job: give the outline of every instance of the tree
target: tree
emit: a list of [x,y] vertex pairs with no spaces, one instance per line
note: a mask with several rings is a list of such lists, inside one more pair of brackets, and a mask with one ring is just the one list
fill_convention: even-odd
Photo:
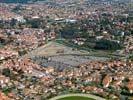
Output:
[[17,22],[17,20],[13,18],[10,23],[11,26],[15,26]]
[[133,56],[130,56],[129,58],[132,62],[133,60]]
[[17,52],[19,53],[18,54],[21,56],[27,54],[27,51],[25,50],[21,50]]
[[2,70],[2,74],[6,76],[7,77],[9,77],[11,74],[11,72],[9,68],[5,68]]
[[109,50],[116,50],[121,48],[121,45],[118,43],[114,41],[106,40],[102,39],[104,40],[101,40],[97,42],[96,43],[95,49]]

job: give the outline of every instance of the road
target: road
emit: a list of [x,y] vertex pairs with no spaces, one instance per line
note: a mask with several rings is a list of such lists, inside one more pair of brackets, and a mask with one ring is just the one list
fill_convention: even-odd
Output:
[[51,100],[57,100],[65,97],[74,96],[78,96],[91,98],[97,100],[105,100],[105,99],[94,95],[88,94],[81,94],[77,93],[79,94],[69,94],[53,97],[55,98],[48,99]]

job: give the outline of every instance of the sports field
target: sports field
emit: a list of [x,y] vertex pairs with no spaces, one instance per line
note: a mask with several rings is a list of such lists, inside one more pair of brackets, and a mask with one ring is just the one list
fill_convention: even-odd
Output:
[[71,97],[66,97],[58,99],[59,100],[96,100],[91,98],[86,97],[76,96],[69,96]]

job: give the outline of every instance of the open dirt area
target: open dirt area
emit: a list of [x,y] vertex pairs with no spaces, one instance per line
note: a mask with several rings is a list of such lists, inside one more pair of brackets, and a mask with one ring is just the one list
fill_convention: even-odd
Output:
[[53,66],[57,68],[61,68],[61,69],[65,67],[77,66],[82,63],[85,63],[90,61],[101,60],[99,61],[104,60],[102,61],[109,59],[105,57],[98,57],[92,56],[88,56],[89,52],[85,51],[77,50],[63,45],[55,42],[51,42],[47,44],[46,45],[35,50],[30,53],[29,54],[30,57],[35,61],[39,63],[43,66]]
[[88,54],[90,53],[86,51],[82,51],[71,48],[55,42],[50,42],[44,46],[41,47],[31,52],[31,54],[38,56],[46,56],[44,57],[59,55],[64,54],[62,55],[70,54],[68,55],[73,54],[81,55],[84,54]]

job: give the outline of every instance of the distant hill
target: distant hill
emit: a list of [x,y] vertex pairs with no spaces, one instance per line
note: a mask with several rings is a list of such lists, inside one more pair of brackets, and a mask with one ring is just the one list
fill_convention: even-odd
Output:
[[[30,1],[35,2],[39,1],[39,2],[43,1],[44,3],[44,1],[48,2],[49,1],[55,2],[62,1],[60,0],[0,0],[0,3],[26,3]],[[99,1],[99,2],[106,1],[114,1],[125,2],[129,2],[130,0],[86,0],[88,1],[96,1],[94,2]],[[73,0],[61,0],[63,1],[71,1]],[[83,0],[85,1],[87,1],[85,0]],[[77,0],[75,0],[75,1],[76,1]]]
[[31,0],[0,0],[0,3],[26,3]]

